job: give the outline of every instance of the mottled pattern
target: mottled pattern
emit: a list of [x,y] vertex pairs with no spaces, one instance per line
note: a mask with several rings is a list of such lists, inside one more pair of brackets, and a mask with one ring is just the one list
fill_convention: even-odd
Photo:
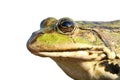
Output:
[[107,71],[113,74],[118,74],[120,72],[120,68],[118,64],[110,63],[107,61],[102,61],[104,62],[100,63],[100,66],[104,66],[105,67],[105,71]]

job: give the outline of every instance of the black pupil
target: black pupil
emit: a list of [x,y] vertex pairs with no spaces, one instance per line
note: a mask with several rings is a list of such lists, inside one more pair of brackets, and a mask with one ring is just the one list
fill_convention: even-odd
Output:
[[67,21],[65,23],[64,21],[61,25],[66,28],[69,27],[73,26],[72,25],[72,23]]

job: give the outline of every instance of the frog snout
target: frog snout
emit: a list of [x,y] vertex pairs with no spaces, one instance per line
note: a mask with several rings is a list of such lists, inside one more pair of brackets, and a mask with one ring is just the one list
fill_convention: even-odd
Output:
[[39,30],[34,32],[33,32],[29,39],[30,40],[28,40],[26,45],[29,51],[32,52],[36,52],[36,49],[35,51],[33,47],[31,47],[32,45],[36,40],[36,39],[39,35],[44,34]]
[[39,30],[34,32],[33,32],[27,43],[28,44],[30,44],[34,42],[38,35],[44,34]]

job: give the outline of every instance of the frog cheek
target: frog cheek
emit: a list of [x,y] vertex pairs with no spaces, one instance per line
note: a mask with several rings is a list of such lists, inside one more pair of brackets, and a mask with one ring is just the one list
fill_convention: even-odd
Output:
[[57,25],[57,28],[58,32],[59,32],[63,34],[71,34],[75,29],[75,24],[73,20],[69,18],[64,18],[60,19]]

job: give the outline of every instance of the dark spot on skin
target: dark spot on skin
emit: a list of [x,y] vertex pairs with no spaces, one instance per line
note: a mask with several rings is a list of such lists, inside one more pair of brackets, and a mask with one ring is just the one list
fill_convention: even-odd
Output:
[[103,66],[105,67],[105,71],[107,71],[113,74],[118,74],[120,70],[120,66],[119,68],[118,64],[108,63],[108,61],[104,61],[102,62],[98,65]]
[[89,52],[89,55],[92,55],[94,53]]
[[119,59],[118,55],[117,57],[116,55],[115,59]]
[[105,57],[100,60],[102,61],[103,60],[107,60],[108,58],[106,55]]

